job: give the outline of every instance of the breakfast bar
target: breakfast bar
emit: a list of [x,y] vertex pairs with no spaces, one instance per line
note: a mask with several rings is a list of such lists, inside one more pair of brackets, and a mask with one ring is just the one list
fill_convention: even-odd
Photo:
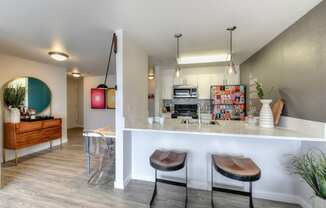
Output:
[[[278,127],[270,129],[257,126],[251,125],[243,121],[219,121],[215,124],[204,123],[200,124],[195,120],[186,125],[179,119],[166,119],[163,125],[158,123],[150,124],[147,121],[127,122],[124,129],[128,136],[131,152],[129,165],[131,169],[131,174],[129,178],[148,181],[154,181],[154,170],[150,167],[149,159],[154,150],[158,149],[167,150],[174,150],[187,152],[188,156],[187,160],[188,164],[188,187],[205,190],[210,190],[211,170],[211,155],[215,153],[248,157],[252,159],[261,169],[261,179],[254,185],[253,190],[254,197],[269,199],[280,201],[296,202],[296,189],[297,179],[290,174],[288,168],[288,162],[291,156],[300,154],[302,150],[302,144],[307,142],[317,144],[326,142],[325,138],[321,131],[311,131],[307,132]],[[217,173],[214,173],[215,182],[224,186],[230,186],[245,190],[249,189],[248,185],[242,182],[231,180]],[[177,180],[184,178],[184,169],[176,172],[159,175],[162,178],[171,178]]]

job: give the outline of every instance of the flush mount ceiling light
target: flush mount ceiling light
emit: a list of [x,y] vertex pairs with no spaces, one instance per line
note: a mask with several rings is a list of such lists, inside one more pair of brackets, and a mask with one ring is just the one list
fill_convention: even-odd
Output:
[[181,65],[192,64],[213,63],[230,61],[230,57],[229,54],[217,54],[215,55],[195,56],[189,56],[181,57],[178,59],[178,63]]
[[153,74],[149,74],[148,77],[149,80],[153,80],[155,77],[155,75]]
[[182,36],[182,34],[180,33],[178,33],[173,36],[175,37],[177,41],[177,45],[176,50],[177,48],[176,55],[176,77],[178,78],[180,77],[180,73],[181,69],[178,62],[179,60],[179,41]]
[[81,77],[81,73],[79,72],[73,72],[71,73],[73,77],[78,78],[79,78]]
[[69,55],[62,52],[59,52],[51,51],[48,53],[54,60],[59,61],[66,61],[69,57]]
[[230,58],[228,66],[228,73],[231,74],[236,74],[237,72],[236,66],[233,61],[233,44],[232,46],[233,42],[233,31],[238,27],[235,26],[227,28],[227,32],[228,30],[230,34]]
[[150,65],[148,72],[148,79],[151,80],[155,79],[155,70],[153,65]]

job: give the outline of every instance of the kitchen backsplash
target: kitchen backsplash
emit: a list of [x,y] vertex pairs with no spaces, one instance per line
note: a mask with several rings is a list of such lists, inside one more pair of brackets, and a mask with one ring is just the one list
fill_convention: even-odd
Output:
[[211,111],[211,100],[209,99],[191,99],[187,98],[183,99],[184,98],[181,98],[177,99],[164,99],[162,100],[163,104],[163,106],[170,106],[176,104],[200,104],[201,112],[202,113],[210,113]]

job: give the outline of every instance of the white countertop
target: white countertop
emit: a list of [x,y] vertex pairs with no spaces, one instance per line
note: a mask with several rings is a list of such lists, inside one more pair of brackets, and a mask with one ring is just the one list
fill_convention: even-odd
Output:
[[237,137],[252,138],[273,139],[288,140],[307,141],[322,142],[326,142],[326,139],[321,136],[317,135],[313,132],[305,132],[305,133],[293,130],[277,127],[272,129],[264,128],[257,126],[250,125],[243,121],[218,121],[219,125],[201,124],[199,127],[198,123],[189,124],[189,126],[180,123],[182,122],[178,119],[166,119],[164,125],[162,125],[155,123],[151,125],[147,121],[127,122],[126,123],[124,130],[130,131],[153,132],[169,133],[186,134],[206,135],[217,136],[224,136]]
[[[116,134],[115,129],[114,129],[110,127],[106,127],[104,128],[100,128],[93,130],[92,130],[88,133],[83,133],[83,136],[87,136],[98,137],[99,135],[95,133],[99,133],[99,134],[105,136],[103,137],[112,138],[116,138]],[[94,133],[92,133],[93,131]]]

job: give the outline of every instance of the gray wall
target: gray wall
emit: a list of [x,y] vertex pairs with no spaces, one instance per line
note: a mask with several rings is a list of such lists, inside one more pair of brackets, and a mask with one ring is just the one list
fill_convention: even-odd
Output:
[[252,97],[252,92],[250,84],[255,79],[263,83],[263,89],[270,89],[273,85],[275,88],[273,95],[274,99],[280,96],[285,99],[286,107],[283,114],[288,116],[311,120],[326,122],[326,27],[326,0],[321,3],[293,25],[241,65],[241,83],[248,85],[248,89],[247,95]]

